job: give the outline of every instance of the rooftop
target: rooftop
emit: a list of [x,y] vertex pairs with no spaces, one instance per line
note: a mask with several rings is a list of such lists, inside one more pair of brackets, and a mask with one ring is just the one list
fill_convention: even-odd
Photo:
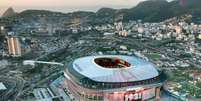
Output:
[[137,57],[133,56],[113,55],[106,55],[102,56],[90,56],[77,59],[72,63],[70,68],[72,69],[80,75],[88,78],[95,81],[100,82],[129,82],[145,80],[153,78],[158,76],[160,74],[159,73],[153,64]]
[[1,81],[0,83],[0,90],[6,90],[7,89],[3,83]]

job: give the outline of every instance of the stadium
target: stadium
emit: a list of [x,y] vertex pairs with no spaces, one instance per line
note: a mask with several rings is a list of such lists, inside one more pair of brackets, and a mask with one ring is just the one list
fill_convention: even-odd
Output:
[[105,55],[101,56],[91,56],[79,58],[73,61],[67,65],[67,69],[63,72],[66,79],[66,88],[71,92],[74,97],[76,101],[145,101],[149,100],[160,99],[160,90],[166,78],[164,72],[160,71],[151,63],[140,58],[134,56],[112,55]]

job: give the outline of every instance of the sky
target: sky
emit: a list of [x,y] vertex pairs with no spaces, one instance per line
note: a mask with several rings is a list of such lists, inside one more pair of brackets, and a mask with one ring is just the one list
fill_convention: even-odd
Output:
[[0,0],[0,14],[5,11],[8,7],[13,7],[15,11],[20,12],[26,9],[38,9],[51,10],[55,11],[68,12],[80,10],[95,11],[100,8],[103,7],[120,8],[128,8],[134,6],[140,2],[145,0]]
[[98,9],[103,7],[118,8],[128,8],[132,7],[136,5],[140,2],[146,0],[0,0],[0,15],[9,7],[13,7],[16,12],[20,12],[27,9],[38,9],[49,10],[63,12],[69,12],[81,10],[88,11],[94,11],[98,10]]
[[89,6],[96,5],[94,6],[107,5],[132,5],[132,4],[134,5],[138,3],[140,1],[144,1],[142,0],[0,0],[0,6],[36,6],[34,7],[39,6],[47,6],[45,7],[50,6]]

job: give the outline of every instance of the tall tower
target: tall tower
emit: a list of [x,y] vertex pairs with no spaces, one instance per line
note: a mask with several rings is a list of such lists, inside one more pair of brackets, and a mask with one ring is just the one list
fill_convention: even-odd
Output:
[[21,46],[19,41],[17,37],[13,36],[9,36],[8,38],[7,36],[8,49],[9,55],[16,57],[21,56]]

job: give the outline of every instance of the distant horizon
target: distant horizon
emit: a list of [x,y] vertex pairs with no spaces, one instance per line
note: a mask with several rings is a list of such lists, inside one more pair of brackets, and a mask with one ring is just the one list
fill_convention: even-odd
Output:
[[[101,8],[111,8],[116,9],[131,8],[136,6],[139,2],[145,1],[147,0],[104,0],[100,1],[96,0],[76,0],[72,1],[66,0],[42,0],[44,1],[38,0],[1,0],[0,3],[0,16],[10,7],[12,7],[13,8],[15,12],[19,13],[25,10],[45,10],[57,12],[66,13],[78,11],[88,11],[95,12]],[[80,1],[85,1],[84,3],[80,3]],[[171,0],[166,0],[169,1],[173,1]]]
[[2,15],[8,8],[12,7],[16,13],[19,13],[26,10],[44,10],[56,12],[67,13],[79,11],[86,11],[95,12],[102,8],[108,8],[119,9],[130,8],[135,6],[137,5],[131,6],[119,6],[121,5],[117,6],[118,5],[114,6],[110,7],[112,6],[105,6],[99,7],[95,6],[85,7],[14,7],[10,6],[6,7],[0,7],[0,16],[2,16]]
[[134,7],[135,6],[140,2],[146,0],[0,0],[0,15],[1,15],[10,7],[12,7],[13,8],[15,12],[19,12],[30,9],[43,10],[55,11],[60,12],[66,13],[70,12],[79,11],[92,11],[94,12],[103,7],[113,8],[117,9]]

